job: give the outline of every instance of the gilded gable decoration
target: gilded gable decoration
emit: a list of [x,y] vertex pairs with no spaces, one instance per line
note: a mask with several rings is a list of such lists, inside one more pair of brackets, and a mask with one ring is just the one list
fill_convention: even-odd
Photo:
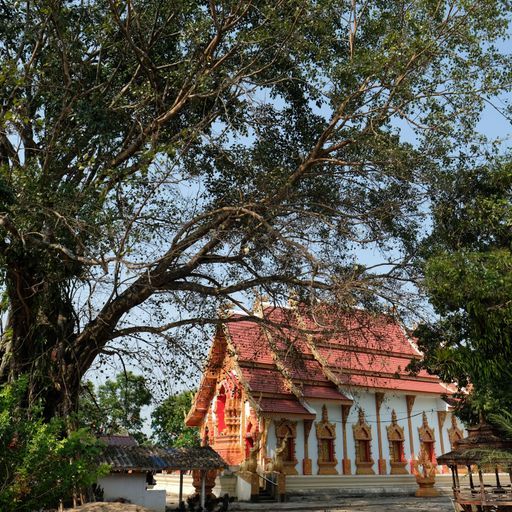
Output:
[[391,424],[386,427],[389,445],[390,461],[391,470],[389,474],[407,474],[406,465],[406,461],[404,453],[404,443],[405,439],[404,434],[404,428],[399,425],[398,426],[396,413],[394,409],[392,411],[392,417]]
[[296,455],[297,422],[284,419],[282,419],[276,423],[275,427],[277,442],[277,446],[282,446],[284,441],[286,440],[286,444],[283,452],[281,456],[281,459],[283,463],[283,470],[286,475],[297,475],[298,473],[296,467],[298,461]]
[[356,457],[355,461],[356,467],[356,474],[364,474],[371,475],[375,474],[372,467],[374,463],[371,453],[371,444],[372,438],[371,427],[366,423],[363,409],[359,408],[359,415],[358,424],[352,425],[355,443]]
[[422,426],[418,428],[419,437],[420,441],[420,453],[422,449],[426,452],[430,461],[433,462],[435,461],[435,434],[434,429],[429,426],[426,413],[423,411],[422,418]]
[[456,448],[456,443],[464,438],[463,431],[458,426],[456,417],[452,413],[451,420],[451,425],[452,425],[450,429],[448,429],[448,434],[451,447],[452,450]]
[[322,408],[322,420],[316,424],[316,432],[318,444],[318,474],[323,475],[337,475],[338,473],[336,469],[337,461],[335,453],[335,445],[336,433],[335,424],[329,422],[328,417],[328,412],[325,403]]

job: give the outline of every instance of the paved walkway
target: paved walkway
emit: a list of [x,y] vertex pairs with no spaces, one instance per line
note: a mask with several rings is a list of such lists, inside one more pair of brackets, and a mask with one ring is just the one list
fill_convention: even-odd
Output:
[[[409,496],[390,497],[382,496],[370,496],[362,498],[341,498],[335,501],[320,500],[310,501],[295,501],[283,503],[266,503],[236,502],[230,504],[229,511],[252,512],[306,512],[310,511],[327,512],[448,512],[454,511],[450,498],[446,495],[435,498],[417,498]],[[168,502],[168,510],[174,510],[178,503]]]
[[454,510],[449,497],[443,496],[436,498],[418,498],[405,496],[401,497],[391,497],[374,496],[363,498],[346,498],[340,499],[335,502],[328,501],[275,503],[232,503],[229,509],[234,511],[275,512],[281,511],[286,512],[305,512],[310,511],[333,512],[447,512],[453,512]]

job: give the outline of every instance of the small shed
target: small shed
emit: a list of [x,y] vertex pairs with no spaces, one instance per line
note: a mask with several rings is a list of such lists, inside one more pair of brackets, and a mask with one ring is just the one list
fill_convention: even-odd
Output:
[[[456,442],[453,450],[437,458],[438,463],[447,465],[452,473],[454,498],[464,512],[475,510],[487,510],[512,511],[512,440],[505,437],[498,429],[482,421],[480,425],[468,428],[468,436]],[[489,485],[484,483],[483,470],[491,467],[495,473],[495,484]],[[469,488],[462,485],[459,476],[459,469],[462,465],[467,469]],[[508,473],[507,482],[499,472],[504,471]]]
[[205,485],[207,473],[213,470],[221,470],[228,467],[224,460],[209,446],[198,447],[166,448],[158,446],[148,447],[130,443],[122,443],[117,439],[112,443],[108,443],[103,452],[99,462],[110,465],[110,474],[99,479],[98,484],[103,488],[105,501],[110,501],[122,498],[141,505],[156,512],[165,512],[166,491],[152,489],[153,474],[164,471],[180,471],[180,503],[182,499],[183,477],[184,472],[195,470],[200,473],[201,481],[200,494],[203,507],[205,500]]

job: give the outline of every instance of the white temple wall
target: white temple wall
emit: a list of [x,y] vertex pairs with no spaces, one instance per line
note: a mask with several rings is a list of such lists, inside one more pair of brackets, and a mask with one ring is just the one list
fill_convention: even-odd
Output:
[[266,447],[267,457],[273,458],[275,454],[275,450],[277,442],[275,426],[275,422],[280,420],[273,419],[270,423],[267,434],[267,442]]
[[[304,458],[304,424],[302,418],[297,421],[297,433],[295,449],[298,462],[296,466],[296,469],[299,475],[303,475],[303,466],[302,462]],[[311,438],[311,431],[310,436]]]
[[[388,475],[390,470],[390,453],[386,427],[391,424],[392,411],[395,410],[398,424],[404,429],[404,457],[410,462],[413,455],[417,456],[420,448],[419,431],[423,421],[422,412],[426,413],[429,426],[435,430],[435,456],[442,455],[440,436],[443,436],[444,452],[451,451],[448,434],[448,430],[451,426],[451,413],[447,412],[446,419],[443,426],[442,433],[439,432],[438,411],[447,411],[447,404],[438,397],[431,395],[416,395],[411,416],[412,434],[414,450],[412,455],[410,448],[406,393],[389,391],[384,394],[380,412],[382,451],[382,457],[386,462],[386,468]],[[378,473],[379,448],[377,426],[377,415],[374,391],[351,390],[354,402],[348,417],[346,430],[347,446],[347,457],[351,462],[351,473],[355,475],[355,444],[352,426],[358,422],[359,407],[364,410],[366,422],[371,426],[372,438],[371,453],[374,461],[373,470]],[[316,435],[316,425],[322,418],[322,405],[327,405],[329,423],[334,423],[336,431],[335,451],[338,462],[336,468],[339,474],[343,474],[342,468],[343,450],[343,438],[341,404],[337,402],[328,402],[324,400],[308,399],[307,403],[316,411],[316,418],[310,431],[308,445],[309,457],[312,462],[312,472],[315,476],[318,472],[318,447]],[[303,475],[304,443],[304,428],[303,419],[288,418],[297,422],[296,455],[298,462],[296,468],[299,475]],[[267,457],[273,457],[276,445],[275,424],[279,417],[272,422],[268,432],[267,449]],[[456,424],[462,429],[460,421]],[[409,463],[406,469],[410,470]]]

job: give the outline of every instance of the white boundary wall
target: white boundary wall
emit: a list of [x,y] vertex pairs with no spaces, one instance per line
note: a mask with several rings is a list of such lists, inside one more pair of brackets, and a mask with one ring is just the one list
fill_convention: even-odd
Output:
[[104,495],[103,499],[106,501],[112,501],[119,498],[123,498],[134,504],[143,506],[154,512],[165,512],[166,500],[166,494],[164,490],[146,489],[146,474],[136,473],[115,473],[104,476],[98,479],[98,484],[104,489]]

